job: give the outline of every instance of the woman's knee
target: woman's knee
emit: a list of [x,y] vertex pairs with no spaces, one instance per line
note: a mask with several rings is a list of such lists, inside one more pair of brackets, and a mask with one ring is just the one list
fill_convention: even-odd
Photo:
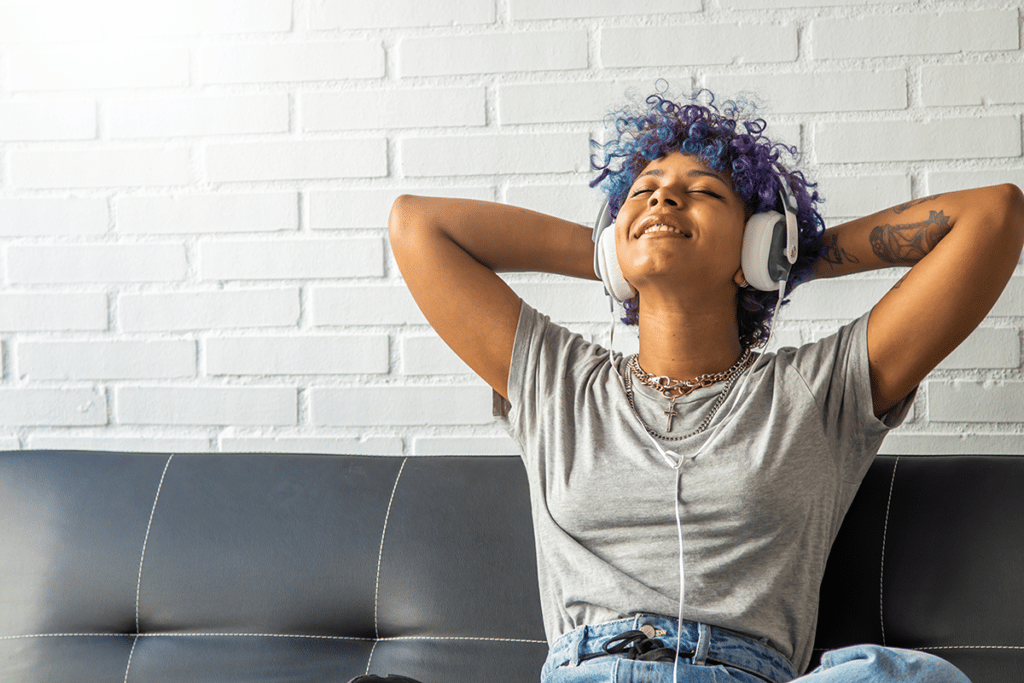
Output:
[[[844,672],[853,669],[864,669],[863,680],[890,683],[902,682],[939,683],[972,683],[957,667],[940,657],[922,651],[887,647],[876,645],[859,645],[826,652],[822,659],[822,665],[811,674],[833,670],[838,673],[841,668]],[[829,680],[827,676],[822,676],[822,683]]]

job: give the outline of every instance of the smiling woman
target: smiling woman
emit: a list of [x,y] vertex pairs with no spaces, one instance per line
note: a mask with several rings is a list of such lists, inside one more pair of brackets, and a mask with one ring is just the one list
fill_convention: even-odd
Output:
[[[640,352],[627,359],[564,329],[525,303],[495,273],[504,270],[534,270],[594,279],[591,230],[541,214],[491,203],[402,196],[395,202],[390,221],[391,244],[408,287],[438,334],[496,390],[495,413],[520,446],[530,481],[545,626],[551,647],[542,683],[595,683],[616,680],[708,682],[728,671],[729,681],[785,683],[804,673],[810,661],[821,575],[839,524],[886,433],[905,419],[920,380],[979,323],[1009,279],[1024,241],[1024,195],[1009,185],[952,194],[894,208],[823,232],[813,184],[780,161],[787,149],[763,137],[764,121],[742,117],[743,107],[727,102],[720,111],[706,92],[676,103],[657,93],[636,109],[618,112],[614,137],[592,157],[614,221],[614,255],[598,236],[598,269],[611,257],[634,292],[626,319],[639,324]],[[789,289],[810,277],[829,277],[901,264],[915,267],[866,315],[803,348],[754,353],[768,335],[770,309],[780,293],[748,287],[745,236],[758,233],[764,215],[788,263]],[[936,656],[875,646],[861,646],[832,652],[804,679],[811,682],[965,683],[964,675]]]

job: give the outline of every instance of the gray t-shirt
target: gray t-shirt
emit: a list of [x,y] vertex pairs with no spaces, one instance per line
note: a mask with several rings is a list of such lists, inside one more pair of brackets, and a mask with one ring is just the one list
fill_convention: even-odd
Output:
[[[684,617],[765,639],[803,671],[810,659],[817,616],[819,587],[829,549],[856,491],[889,428],[897,426],[907,414],[913,393],[880,421],[873,415],[866,342],[867,315],[841,328],[835,335],[797,349],[785,348],[758,361],[730,416],[728,399],[705,432],[682,441],[661,441],[663,447],[685,455],[694,451],[724,422],[706,450],[675,471],[657,450],[629,405],[624,385],[625,359],[555,324],[523,302],[517,330],[508,381],[509,402],[496,395],[496,413],[521,448],[530,484],[542,608],[548,642],[579,626],[615,620],[639,612],[676,617],[679,597],[678,541],[674,502],[678,483],[684,536],[685,580]],[[644,422],[666,437],[690,433],[705,419],[723,388],[721,384],[697,390],[676,403],[672,432],[666,434],[668,401],[657,392],[633,380],[634,406]]]

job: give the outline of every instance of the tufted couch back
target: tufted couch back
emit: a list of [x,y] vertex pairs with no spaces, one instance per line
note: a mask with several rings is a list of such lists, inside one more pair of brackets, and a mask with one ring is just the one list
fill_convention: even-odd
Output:
[[[546,651],[539,605],[525,474],[518,458],[195,454],[186,455],[53,451],[0,453],[0,683],[294,682],[343,682],[360,673],[402,673],[429,683],[486,681],[501,670],[503,683],[536,683]],[[957,663],[977,683],[1024,681],[1024,458],[989,456],[879,458],[872,468],[837,541],[823,585],[818,645],[825,648],[866,641],[926,649]]]

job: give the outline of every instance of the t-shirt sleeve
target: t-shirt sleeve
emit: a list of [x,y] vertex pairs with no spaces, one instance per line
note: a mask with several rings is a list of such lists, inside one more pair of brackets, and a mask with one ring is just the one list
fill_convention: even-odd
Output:
[[870,311],[859,318],[839,329],[835,334],[793,351],[791,363],[803,379],[821,410],[824,430],[843,464],[848,476],[858,480],[877,451],[888,431],[900,425],[908,414],[916,393],[916,388],[894,407],[880,418],[874,415],[867,347],[867,327]]
[[512,437],[522,444],[527,432],[543,422],[544,412],[549,413],[558,406],[572,403],[589,371],[600,362],[602,353],[607,354],[602,348],[586,340],[580,335],[552,322],[549,318],[523,301],[514,342],[508,381],[508,401],[494,392],[493,414],[503,425]]

